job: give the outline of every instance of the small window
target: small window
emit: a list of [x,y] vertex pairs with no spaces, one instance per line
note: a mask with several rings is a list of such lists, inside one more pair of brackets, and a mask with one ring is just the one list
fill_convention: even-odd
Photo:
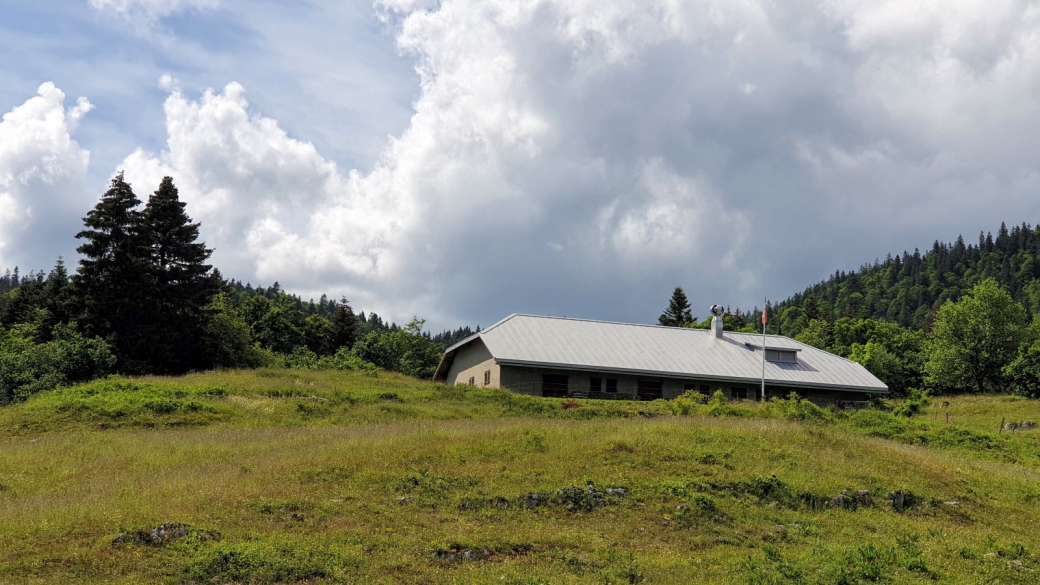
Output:
[[484,372],[484,385],[486,386],[490,384],[491,382],[491,372],[492,371],[488,370]]
[[767,349],[765,357],[767,361],[785,363],[797,363],[797,359],[796,352],[783,350],[771,349]]
[[732,387],[731,390],[731,398],[737,400],[747,400],[747,389],[743,387]]
[[591,377],[590,380],[590,392],[598,393],[602,391],[602,379],[597,377]]
[[468,385],[473,386],[475,386],[475,377],[470,377],[469,380]]
[[699,387],[699,392],[706,395],[709,394],[710,390],[710,385],[706,384],[701,384]]
[[616,393],[618,390],[618,379],[606,379],[606,392],[611,393]]
[[552,397],[566,397],[568,394],[568,376],[564,375],[543,374],[543,383],[542,392],[543,396]]
[[638,396],[640,400],[655,400],[663,397],[663,381],[638,380],[637,387]]

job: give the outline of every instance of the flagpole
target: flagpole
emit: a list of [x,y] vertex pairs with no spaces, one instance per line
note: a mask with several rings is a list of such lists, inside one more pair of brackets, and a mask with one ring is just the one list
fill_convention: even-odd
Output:
[[762,314],[762,368],[761,391],[761,400],[764,402],[766,398],[765,381],[766,353],[766,332],[767,314],[766,312],[767,300],[764,302]]

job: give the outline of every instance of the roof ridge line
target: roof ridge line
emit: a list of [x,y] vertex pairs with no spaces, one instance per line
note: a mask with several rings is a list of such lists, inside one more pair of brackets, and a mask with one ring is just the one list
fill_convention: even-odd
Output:
[[[687,327],[678,327],[649,324],[602,320],[586,318],[578,318],[562,316],[544,315],[517,313],[513,313],[490,327],[480,332],[482,333],[488,331],[510,319],[517,317],[525,317],[598,323],[662,329],[670,329],[686,331],[704,332],[711,333],[710,329],[695,328]],[[762,336],[760,333],[725,330],[723,332],[732,334]],[[789,339],[796,342],[793,338],[784,335],[772,334],[766,333],[766,337]]]

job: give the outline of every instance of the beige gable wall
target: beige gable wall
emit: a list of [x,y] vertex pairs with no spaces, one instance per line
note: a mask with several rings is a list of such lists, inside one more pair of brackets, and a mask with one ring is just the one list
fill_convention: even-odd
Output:
[[[453,385],[468,384],[471,377],[474,381],[474,385],[481,387],[488,387],[499,388],[501,383],[501,369],[483,343],[479,340],[475,340],[464,347],[458,349],[453,362],[446,377],[446,382]],[[490,383],[484,384],[485,374],[490,370]]]

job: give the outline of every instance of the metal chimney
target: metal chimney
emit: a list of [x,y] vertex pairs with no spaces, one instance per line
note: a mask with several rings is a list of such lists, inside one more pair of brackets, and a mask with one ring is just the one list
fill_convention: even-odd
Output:
[[716,339],[723,339],[723,334],[724,326],[722,318],[725,312],[725,310],[723,306],[716,304],[711,306],[710,311],[713,316],[711,322],[711,329]]

